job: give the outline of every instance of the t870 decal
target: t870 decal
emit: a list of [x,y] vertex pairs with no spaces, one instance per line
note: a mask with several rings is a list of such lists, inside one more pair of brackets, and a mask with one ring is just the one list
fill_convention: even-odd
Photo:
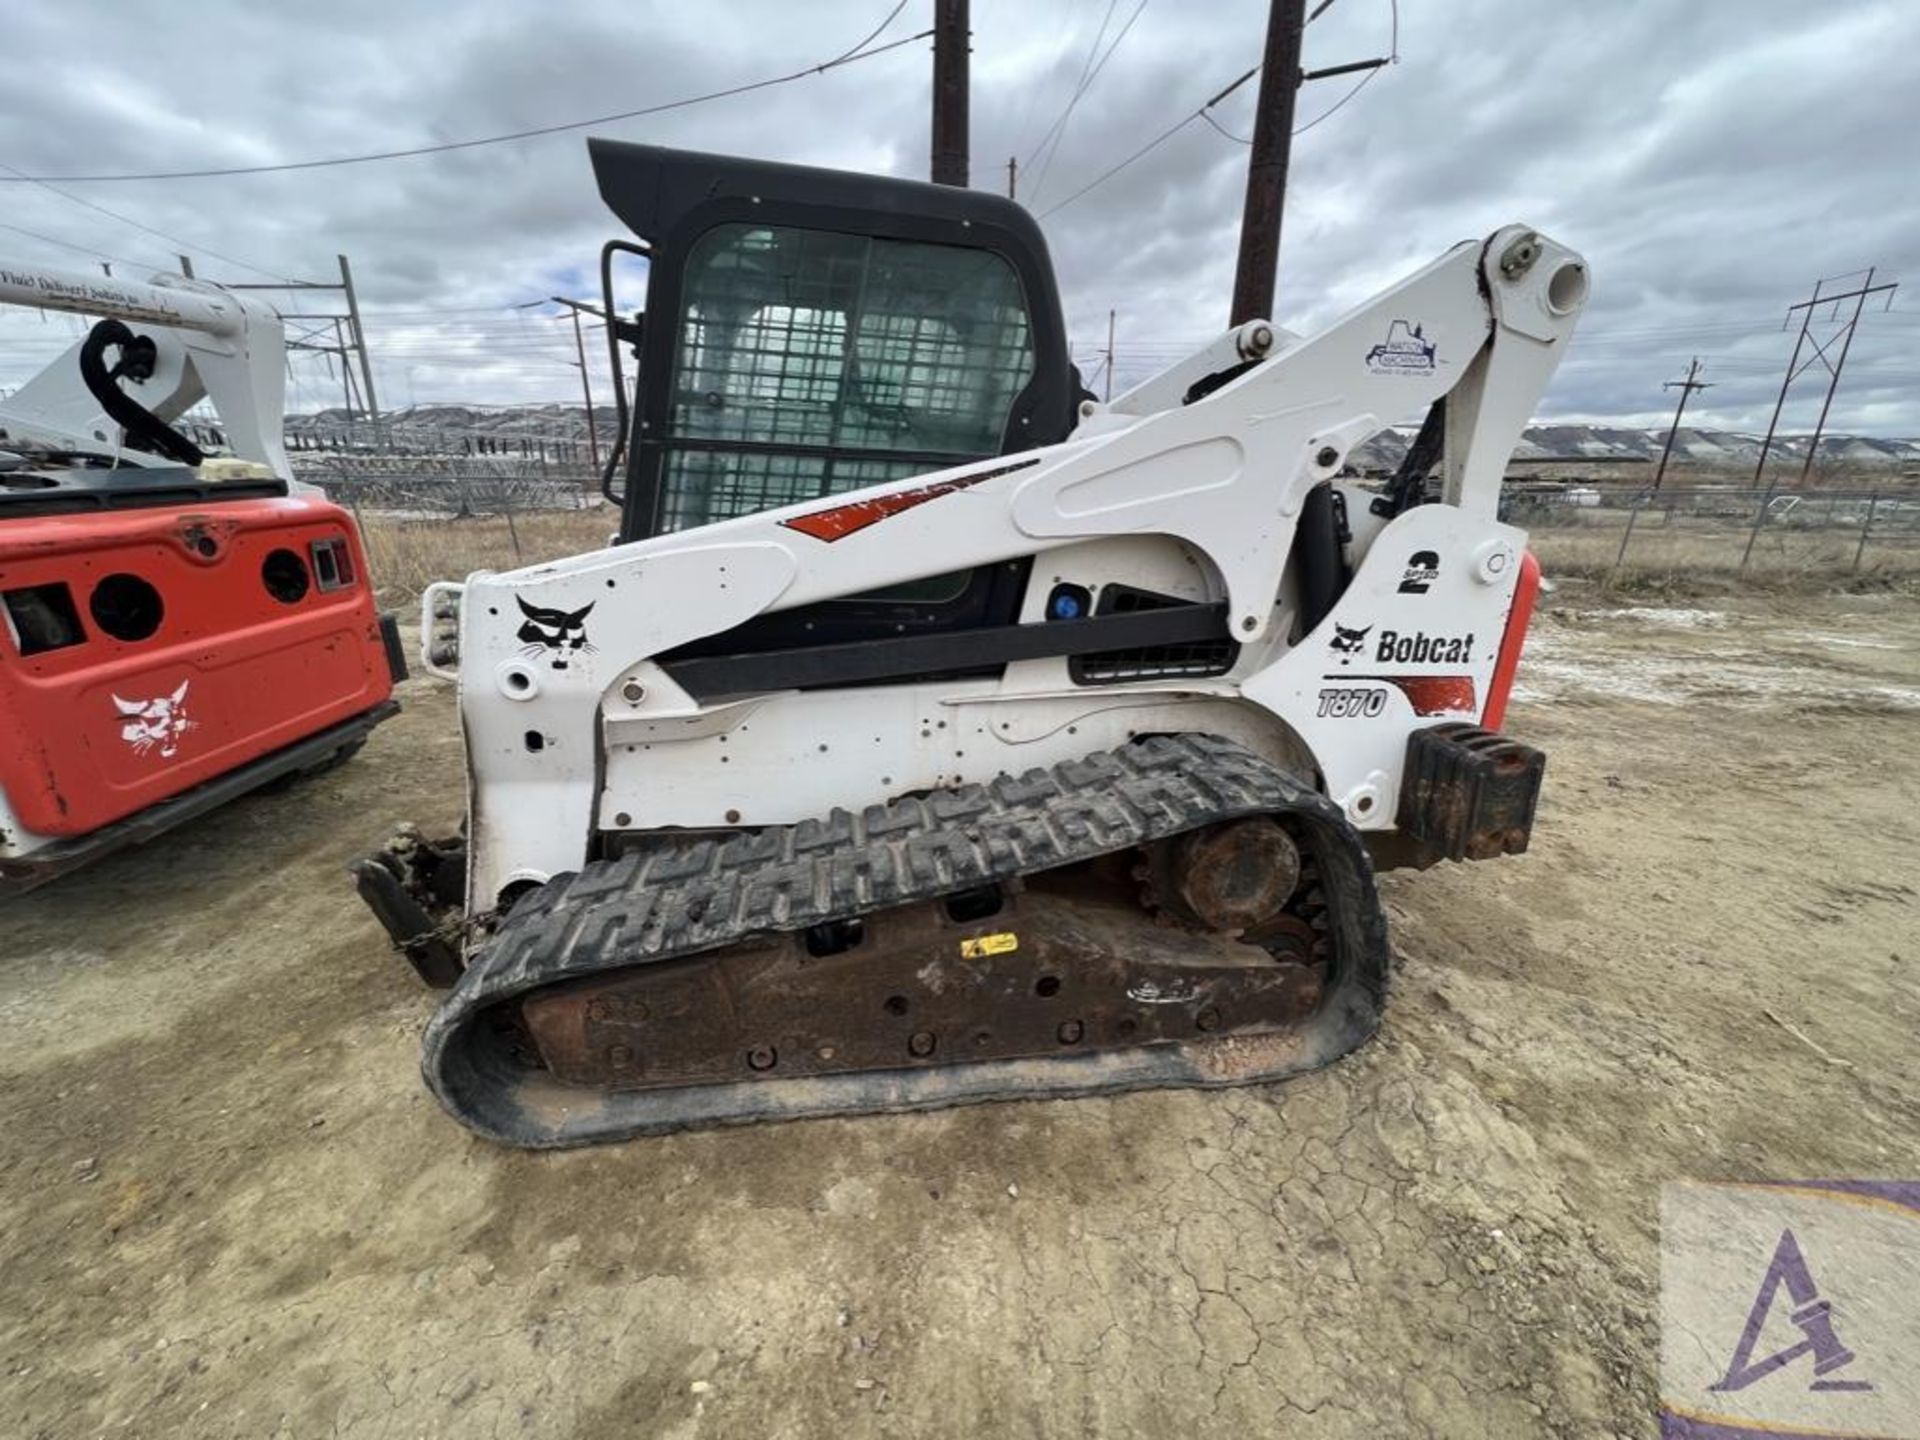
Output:
[[1477,688],[1471,675],[1329,675],[1322,677],[1329,682],[1341,682],[1339,686],[1321,689],[1317,714],[1323,718],[1370,718],[1383,712],[1386,690],[1358,685],[1353,682],[1372,682],[1379,686],[1391,686],[1404,693],[1416,717],[1479,715]]
[[1383,714],[1388,697],[1387,689],[1377,687],[1357,687],[1341,686],[1321,689],[1318,694],[1317,716],[1321,718],[1371,718]]

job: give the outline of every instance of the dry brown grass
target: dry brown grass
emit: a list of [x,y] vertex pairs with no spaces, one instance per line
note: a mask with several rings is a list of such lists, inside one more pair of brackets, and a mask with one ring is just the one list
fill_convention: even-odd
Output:
[[390,600],[416,597],[431,580],[460,580],[477,570],[507,570],[603,548],[618,527],[618,511],[607,503],[576,511],[524,511],[513,515],[459,518],[402,516],[369,511],[362,516],[361,526],[375,583],[383,597]]
[[1615,569],[1625,528],[1625,515],[1612,511],[1581,522],[1531,530],[1530,545],[1548,574],[1610,580],[1623,587],[1681,590],[1694,583],[1720,587],[1734,581],[1769,589],[1818,590],[1910,585],[1920,581],[1920,532],[1888,529],[1871,532],[1855,571],[1858,530],[1797,528],[1775,524],[1763,529],[1753,546],[1751,560],[1741,574],[1749,527],[1742,524],[1684,517],[1645,516],[1636,524],[1624,558]]

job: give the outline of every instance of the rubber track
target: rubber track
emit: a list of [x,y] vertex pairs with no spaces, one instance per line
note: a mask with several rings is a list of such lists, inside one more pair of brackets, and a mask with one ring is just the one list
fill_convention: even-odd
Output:
[[796,930],[1068,865],[1232,817],[1275,812],[1298,814],[1346,852],[1349,893],[1336,898],[1357,928],[1352,939],[1379,964],[1366,966],[1374,1009],[1385,1000],[1385,929],[1364,847],[1334,804],[1241,746],[1211,735],[1148,738],[1112,751],[1013,776],[766,830],[646,848],[560,876],[520,901],[447,996],[427,1027],[423,1068],[428,1083],[456,1117],[485,1134],[523,1144],[569,1144],[656,1128],[625,1125],[606,1134],[535,1136],[514,1114],[516,1101],[497,1091],[509,1080],[498,1064],[469,1059],[481,1014],[538,988],[618,969],[716,950],[768,932]]

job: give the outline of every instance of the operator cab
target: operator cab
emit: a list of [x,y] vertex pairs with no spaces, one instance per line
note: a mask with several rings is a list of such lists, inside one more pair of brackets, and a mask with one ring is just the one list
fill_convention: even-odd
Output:
[[[639,342],[640,377],[627,448],[620,539],[637,540],[1057,442],[1069,435],[1083,388],[1069,358],[1064,322],[1044,239],[1030,214],[1002,196],[920,182],[598,140],[589,144],[602,197],[648,246],[647,322]],[[696,647],[705,653],[1004,623],[1016,616],[1028,568],[1021,561],[920,580],[905,586],[766,616]]]

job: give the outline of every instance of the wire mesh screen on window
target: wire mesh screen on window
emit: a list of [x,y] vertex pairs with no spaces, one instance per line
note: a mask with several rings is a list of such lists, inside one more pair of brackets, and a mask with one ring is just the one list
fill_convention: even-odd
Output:
[[795,228],[728,224],[703,235],[689,260],[676,358],[663,487],[662,529],[681,529],[997,454],[1011,405],[1034,371],[1032,331],[1018,279],[1003,259],[980,250]]

